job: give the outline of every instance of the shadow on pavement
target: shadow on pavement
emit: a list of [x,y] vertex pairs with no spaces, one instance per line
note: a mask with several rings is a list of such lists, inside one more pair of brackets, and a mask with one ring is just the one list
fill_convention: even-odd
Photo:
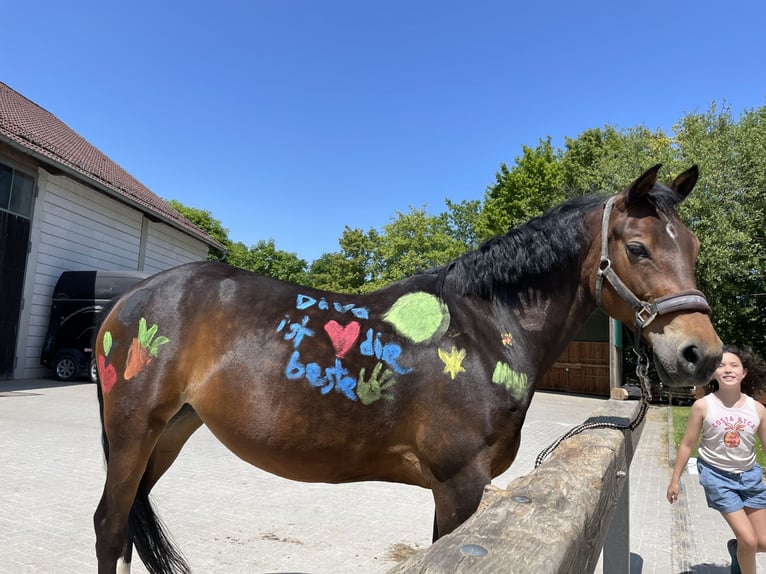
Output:
[[716,565],[708,564],[700,564],[696,565],[692,565],[690,569],[683,572],[680,574],[729,574],[731,571],[729,566]]
[[21,391],[29,391],[50,388],[56,388],[81,385],[92,385],[90,381],[84,379],[80,381],[60,382],[52,377],[50,378],[24,379],[14,380],[0,380],[0,396],[13,396],[6,393]]

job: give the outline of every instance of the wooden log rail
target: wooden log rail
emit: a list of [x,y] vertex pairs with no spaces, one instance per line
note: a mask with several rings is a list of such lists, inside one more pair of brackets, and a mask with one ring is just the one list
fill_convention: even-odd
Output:
[[[587,430],[562,442],[542,465],[528,474],[512,481],[505,490],[488,485],[477,512],[455,531],[397,565],[388,574],[419,573],[442,574],[452,573],[563,574],[593,573],[604,547],[603,572],[629,573],[629,467],[644,426],[643,422],[634,432],[609,429]],[[626,426],[638,414],[640,402],[610,399],[592,413],[587,422],[607,421]]]

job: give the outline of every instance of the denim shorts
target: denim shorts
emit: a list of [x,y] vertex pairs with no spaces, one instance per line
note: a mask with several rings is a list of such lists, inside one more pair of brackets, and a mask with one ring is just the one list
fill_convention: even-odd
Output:
[[764,482],[762,468],[756,463],[752,469],[739,474],[723,471],[698,459],[697,466],[699,473],[699,482],[703,486],[708,506],[723,513],[728,513],[740,510],[745,507],[757,509],[766,508],[766,482]]

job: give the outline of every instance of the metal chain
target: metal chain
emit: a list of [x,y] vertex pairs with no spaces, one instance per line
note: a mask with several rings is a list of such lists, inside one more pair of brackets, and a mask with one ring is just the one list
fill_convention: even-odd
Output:
[[641,396],[639,410],[634,419],[628,425],[621,425],[616,423],[606,422],[597,422],[583,423],[570,430],[541,452],[537,456],[534,469],[538,468],[563,441],[586,430],[595,429],[601,429],[605,428],[626,431],[633,431],[641,424],[646,414],[651,398],[650,383],[648,375],[649,360],[644,349],[638,350],[634,346],[634,351],[637,356],[636,375],[638,376],[641,386]]

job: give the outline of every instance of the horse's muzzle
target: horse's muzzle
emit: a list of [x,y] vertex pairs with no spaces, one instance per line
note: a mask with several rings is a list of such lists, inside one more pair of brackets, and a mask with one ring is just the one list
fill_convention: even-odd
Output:
[[690,343],[678,347],[675,354],[675,360],[668,360],[667,356],[660,352],[655,348],[653,352],[655,368],[663,384],[671,387],[692,386],[700,386],[709,383],[712,379],[715,371],[720,362],[722,353],[720,344],[713,349]]

